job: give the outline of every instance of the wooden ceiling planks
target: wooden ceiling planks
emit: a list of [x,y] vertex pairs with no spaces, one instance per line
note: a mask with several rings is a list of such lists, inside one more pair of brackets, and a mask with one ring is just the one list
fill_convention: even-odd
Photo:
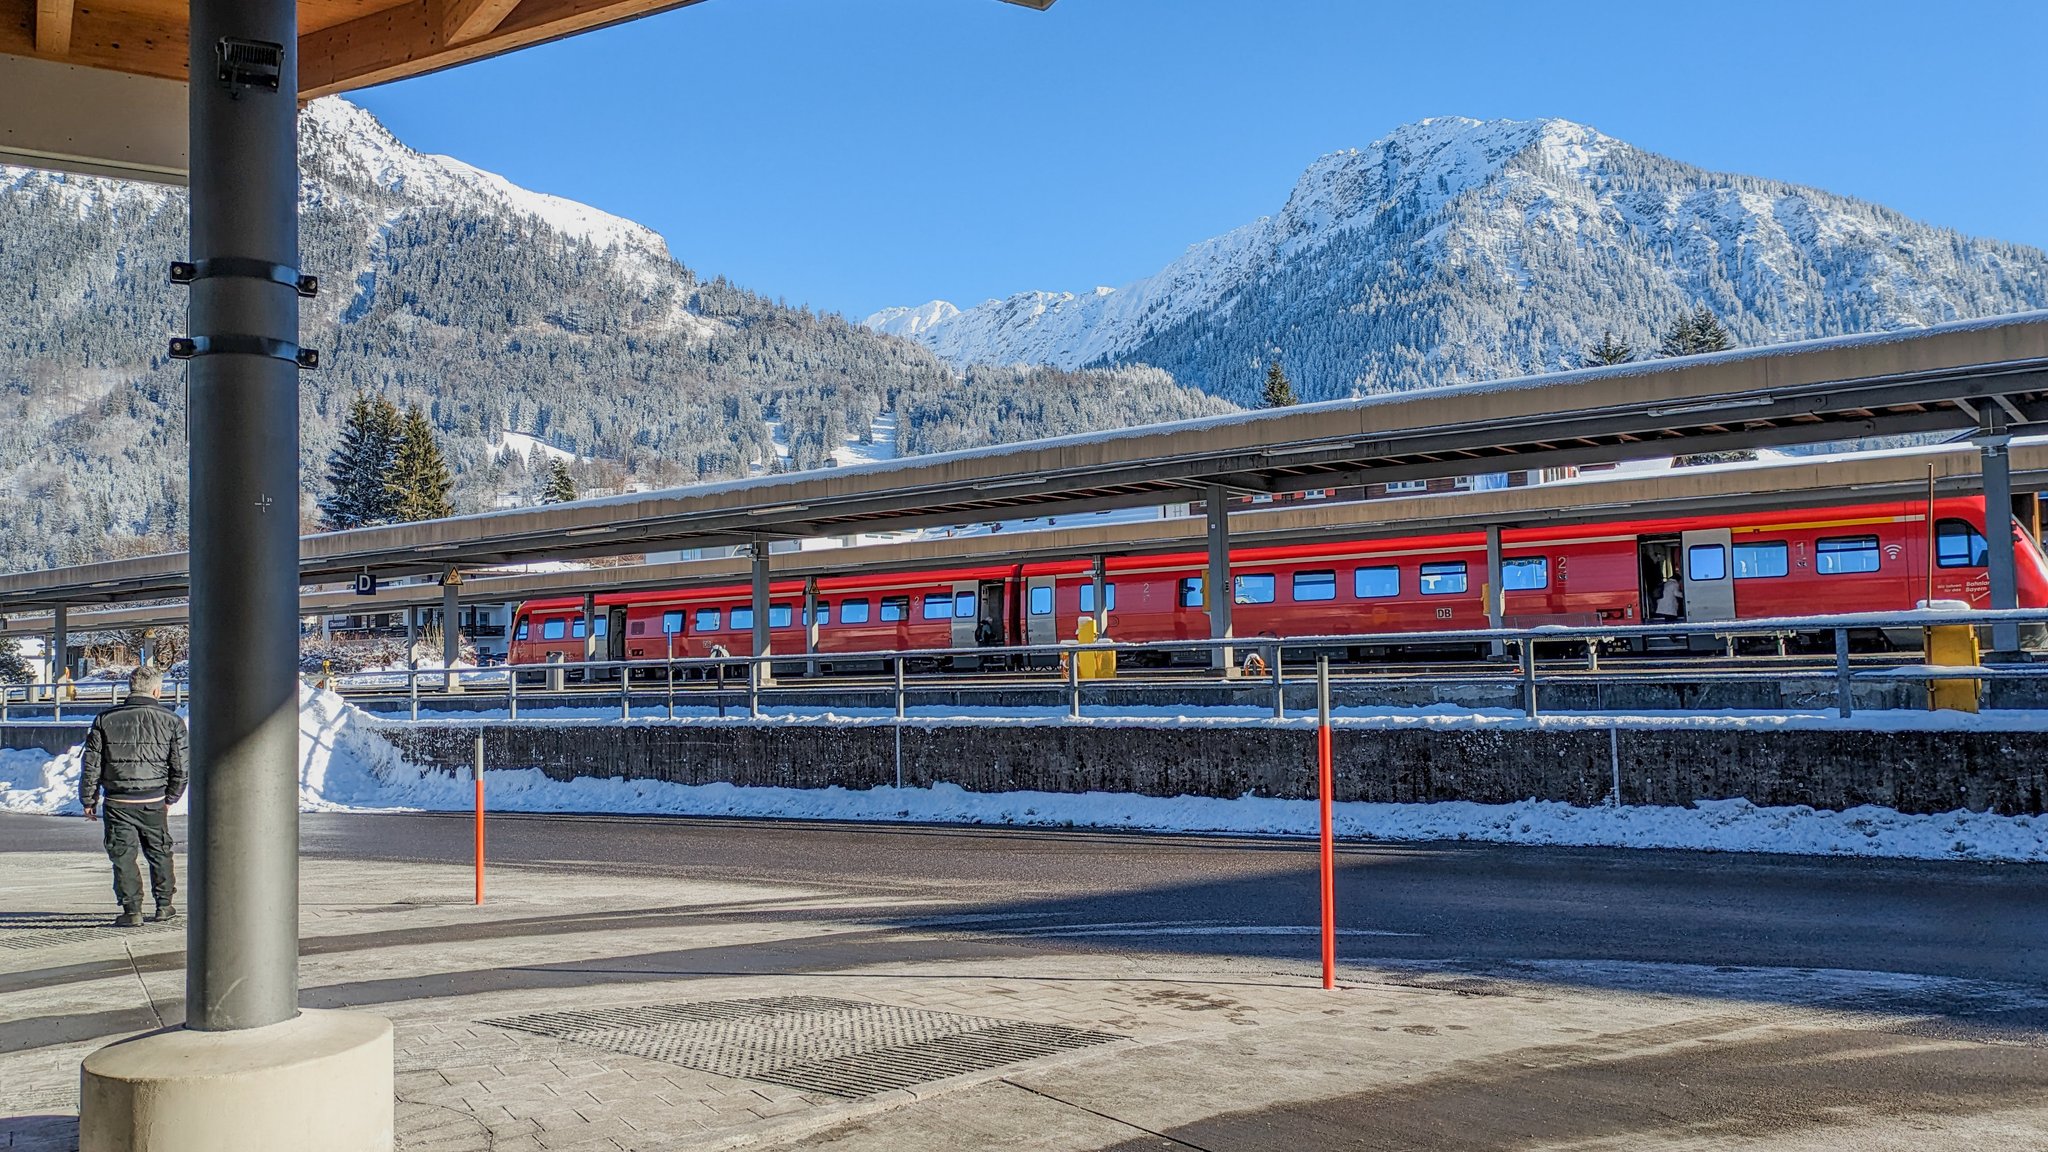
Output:
[[[300,11],[300,97],[306,99],[418,75],[586,31],[694,4],[702,0],[411,0],[393,5],[379,0],[302,0]],[[187,70],[186,7],[177,0],[0,0],[0,53],[41,58],[81,66],[183,81]],[[1047,10],[1055,0],[1002,0],[1015,6]]]

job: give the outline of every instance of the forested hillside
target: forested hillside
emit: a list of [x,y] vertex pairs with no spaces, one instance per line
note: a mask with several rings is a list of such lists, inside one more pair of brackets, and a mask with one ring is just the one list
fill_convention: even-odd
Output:
[[[303,343],[323,351],[322,369],[302,374],[304,517],[317,523],[312,497],[353,396],[366,390],[427,412],[456,471],[456,511],[539,500],[549,469],[504,445],[503,432],[523,433],[577,458],[582,488],[734,477],[762,467],[820,467],[834,444],[893,410],[902,453],[1215,412],[1219,403],[1148,371],[1034,373],[1025,397],[1013,373],[960,373],[920,346],[691,272],[649,230],[578,205],[528,192],[456,161],[412,153],[358,107],[322,99],[302,116],[302,265],[323,279],[322,295],[305,306]],[[168,262],[185,256],[183,194],[174,189],[0,167],[0,485],[0,565],[13,569],[156,550],[178,543],[186,523],[182,368],[162,354],[167,337],[182,331],[183,293],[165,283]],[[770,448],[772,422],[788,440],[786,458]]]

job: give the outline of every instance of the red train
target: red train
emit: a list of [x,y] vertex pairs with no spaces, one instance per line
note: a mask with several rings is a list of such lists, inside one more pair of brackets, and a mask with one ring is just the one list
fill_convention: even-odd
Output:
[[[1928,505],[1923,501],[1505,531],[1503,537],[1505,620],[1509,626],[1632,624],[1664,619],[1707,621],[1909,609],[1928,595]],[[1417,538],[1244,548],[1232,551],[1233,633],[1248,638],[1480,629],[1486,626],[1484,534],[1469,532]],[[865,652],[1046,644],[1073,637],[1079,620],[1094,611],[1091,560],[817,578],[815,648],[822,670]],[[598,595],[596,653],[606,659],[749,655],[753,649],[750,587],[738,583],[681,590]],[[1107,635],[1122,642],[1208,638],[1204,552],[1108,559]],[[1982,499],[1936,501],[1934,597],[1989,606]],[[573,662],[585,651],[581,597],[527,601],[517,612],[510,661],[538,664],[557,652]],[[777,654],[805,655],[804,581],[784,580],[771,585],[772,648]],[[2019,605],[2048,607],[2048,559],[2017,521],[2006,517],[2016,543]]]

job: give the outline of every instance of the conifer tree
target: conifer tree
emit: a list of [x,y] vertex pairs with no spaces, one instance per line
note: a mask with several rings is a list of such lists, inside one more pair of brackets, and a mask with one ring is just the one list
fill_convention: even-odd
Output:
[[1732,346],[1732,340],[1719,319],[1707,305],[1701,303],[1691,314],[1679,317],[1660,343],[1660,354],[1667,357],[1696,355],[1727,350]]
[[1267,408],[1277,408],[1297,405],[1299,401],[1288,378],[1277,359],[1269,365],[1262,405]]
[[1599,341],[1587,347],[1582,357],[1582,366],[1589,367],[1613,365],[1626,363],[1634,359],[1634,348],[1627,340],[1616,338],[1610,330],[1606,330]]
[[395,405],[387,399],[358,392],[351,403],[340,443],[329,456],[327,478],[329,492],[318,501],[328,527],[341,530],[385,523],[393,518],[387,482],[397,454],[401,419]]
[[32,669],[20,652],[18,638],[0,635],[0,685],[30,683],[34,678]]
[[454,513],[449,495],[453,485],[451,474],[433,430],[422,410],[415,406],[408,408],[403,419],[393,466],[386,486],[391,500],[391,518],[399,523],[443,518]]
[[571,502],[578,498],[574,481],[565,462],[555,458],[551,463],[548,477],[541,495],[541,503],[548,504]]

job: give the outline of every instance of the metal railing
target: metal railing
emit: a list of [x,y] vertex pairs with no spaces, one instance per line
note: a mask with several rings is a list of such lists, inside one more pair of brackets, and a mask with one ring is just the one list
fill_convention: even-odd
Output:
[[[1247,699],[1269,698],[1274,719],[1288,718],[1287,688],[1309,684],[1314,656],[1364,649],[1512,651],[1513,660],[1472,660],[1435,673],[1376,673],[1369,662],[1353,666],[1349,681],[1455,678],[1459,683],[1514,685],[1525,716],[1536,717],[1542,684],[1764,679],[1830,685],[1838,714],[1852,716],[1857,682],[2048,678],[2048,662],[1953,670],[1872,665],[1859,670],[1851,656],[1852,635],[1954,624],[1986,628],[1994,622],[2048,626],[2048,609],[2002,612],[1925,611],[1616,626],[1569,626],[1156,641],[1040,644],[863,652],[809,652],[551,662],[454,669],[432,667],[331,674],[330,686],[372,702],[403,698],[407,718],[419,720],[423,706],[463,700],[467,712],[500,700],[509,719],[538,691],[558,708],[567,700],[615,700],[619,718],[632,719],[634,703],[673,720],[680,706],[707,703],[719,714],[761,718],[764,692],[787,699],[886,691],[896,720],[905,720],[918,694],[1036,693],[1078,720],[1090,686],[1109,685],[1164,695],[1194,688],[1221,689]],[[1634,641],[1707,639],[1731,656],[1741,640],[1783,641],[1793,637],[1830,637],[1830,650],[1736,668],[1699,666],[1633,673],[1602,662],[1602,652]],[[120,682],[92,681],[79,684],[16,685],[0,692],[0,722],[24,704],[51,709],[51,720],[62,722],[65,707],[117,702],[127,691]],[[1077,654],[1114,653],[1120,672],[1112,679],[1085,678]],[[870,674],[816,676],[821,665],[873,668]],[[190,688],[183,679],[166,681],[166,699],[178,704]],[[956,669],[973,660],[977,677],[962,677]],[[1194,667],[1175,661],[1198,656]]]

